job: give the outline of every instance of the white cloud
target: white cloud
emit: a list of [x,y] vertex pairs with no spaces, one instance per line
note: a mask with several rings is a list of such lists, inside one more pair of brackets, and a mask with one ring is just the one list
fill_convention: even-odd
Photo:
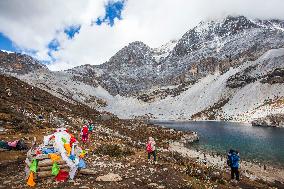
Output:
[[24,49],[31,49],[39,51],[40,57],[45,57],[48,55],[43,55],[45,50],[46,53],[48,43],[58,35],[58,31],[62,31],[65,27],[76,24],[86,24],[91,22],[91,20],[105,13],[104,6],[105,0],[95,0],[97,1],[87,0],[80,1],[74,0],[63,1],[49,0],[24,0],[26,1],[18,0],[4,0],[0,2],[0,31],[10,38],[15,43],[20,47]]
[[[284,19],[284,15],[283,11],[284,5],[284,0],[194,0],[128,0],[122,14],[122,20],[116,20],[115,25],[111,27],[105,24],[98,26],[90,26],[90,21],[95,18],[104,14],[104,5],[105,1],[64,1],[43,1],[26,1],[17,0],[8,1],[4,0],[0,2],[0,31],[10,37],[16,44],[25,48],[32,48],[40,51],[42,59],[46,53],[46,46],[49,41],[56,37],[60,41],[61,47],[59,51],[53,52],[53,56],[58,60],[48,67],[53,70],[64,69],[84,64],[100,64],[106,61],[120,49],[124,46],[133,41],[139,40],[144,42],[150,46],[155,47],[167,42],[172,39],[179,38],[188,30],[203,20],[207,20],[219,18],[229,15],[243,15],[258,18],[275,18]],[[72,40],[68,40],[65,35],[57,31],[69,25],[80,24],[82,25],[80,32]],[[7,10],[2,13],[2,9]]]

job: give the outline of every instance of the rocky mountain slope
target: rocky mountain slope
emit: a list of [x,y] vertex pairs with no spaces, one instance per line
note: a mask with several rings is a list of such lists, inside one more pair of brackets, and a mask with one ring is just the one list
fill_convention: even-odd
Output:
[[[253,20],[242,16],[236,17],[230,16],[222,20],[201,23],[184,34],[181,39],[169,43],[159,48],[154,49],[141,42],[133,42],[116,53],[108,62],[97,66],[85,65],[61,72],[52,72],[45,68],[26,69],[15,71],[6,69],[11,65],[0,63],[1,73],[11,74],[33,85],[48,91],[54,95],[72,103],[81,103],[105,111],[109,111],[123,118],[144,117],[158,119],[179,119],[183,120],[196,119],[215,119],[241,121],[252,121],[272,115],[279,115],[280,119],[283,112],[283,93],[284,22],[280,20]],[[279,121],[274,126],[281,126],[283,122]],[[27,66],[35,65],[26,60]],[[5,57],[11,57],[11,54],[6,54]],[[25,62],[14,59],[18,63]]]
[[0,51],[0,72],[2,73],[15,74],[19,74],[21,75],[26,74],[32,72],[36,72],[42,70],[47,70],[47,67],[31,57],[30,56],[18,53],[14,53],[10,52]]
[[61,125],[66,125],[77,128],[82,119],[87,119],[87,115],[92,118],[94,118],[99,115],[99,112],[85,105],[81,104],[72,104],[65,101],[52,95],[47,92],[40,89],[32,86],[20,80],[13,77],[9,77],[0,75],[0,105],[0,127],[26,133],[31,132],[29,131],[47,127],[51,128],[55,128]]

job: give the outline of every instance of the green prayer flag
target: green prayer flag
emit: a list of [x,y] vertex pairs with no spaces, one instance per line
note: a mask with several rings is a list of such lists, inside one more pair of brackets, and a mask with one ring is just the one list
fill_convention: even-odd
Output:
[[34,172],[35,173],[36,173],[38,164],[37,160],[34,159],[31,164],[30,166],[30,170]]
[[63,143],[65,144],[67,142],[65,138],[62,138]]
[[59,172],[60,168],[56,162],[54,162],[52,168],[52,174],[53,176],[57,176],[57,175]]

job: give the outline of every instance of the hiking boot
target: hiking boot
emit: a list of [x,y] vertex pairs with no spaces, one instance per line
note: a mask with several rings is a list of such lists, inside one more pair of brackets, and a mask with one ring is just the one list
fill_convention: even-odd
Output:
[[229,181],[233,184],[237,184],[239,182],[237,180],[233,179],[232,179]]

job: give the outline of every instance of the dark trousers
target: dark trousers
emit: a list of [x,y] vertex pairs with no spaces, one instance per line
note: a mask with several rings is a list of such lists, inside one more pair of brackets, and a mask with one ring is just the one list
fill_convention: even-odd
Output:
[[239,172],[238,168],[232,167],[231,168],[231,179],[234,179],[235,174],[236,176],[236,180],[239,181]]
[[152,154],[154,158],[154,161],[156,161],[156,150],[155,150],[151,152],[148,152],[148,159],[150,160]]

